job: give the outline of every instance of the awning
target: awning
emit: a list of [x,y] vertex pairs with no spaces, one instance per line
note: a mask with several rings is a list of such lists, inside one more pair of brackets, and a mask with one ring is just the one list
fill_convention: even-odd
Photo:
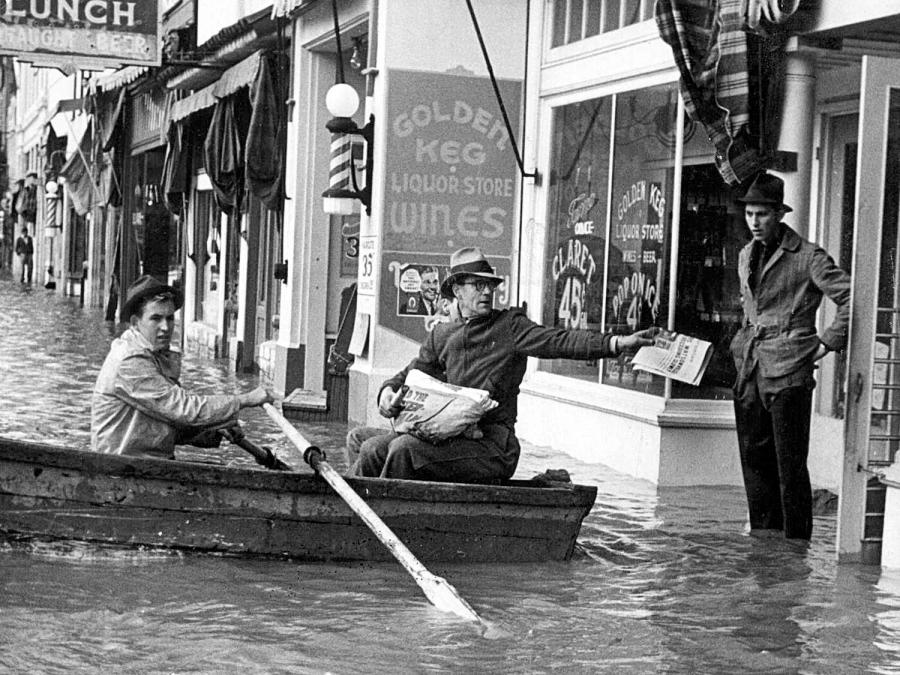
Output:
[[99,116],[98,132],[100,136],[101,149],[105,152],[111,151],[116,144],[123,130],[123,114],[125,98],[125,90],[121,88],[114,102],[108,101],[103,114]]
[[48,113],[48,119],[50,124],[57,136],[63,136],[67,135],[69,126],[69,120],[65,118],[65,113],[84,111],[85,102],[84,98],[77,98],[75,99],[63,99],[56,102]]
[[283,74],[287,70],[275,54],[269,54],[260,60],[257,74],[250,88],[250,99],[252,110],[245,150],[245,168],[248,189],[270,209],[281,210],[283,199],[284,136],[286,132],[284,107],[285,85]]
[[108,91],[125,85],[134,81],[150,69],[146,66],[129,66],[120,69],[109,74],[101,76],[91,80],[90,85],[91,91]]
[[[256,51],[259,47],[262,39],[253,29],[237,38],[220,49],[207,60],[210,64],[220,64],[224,67],[234,64]],[[191,68],[171,78],[166,84],[167,89],[198,89],[206,86],[221,78],[220,71],[214,68]]]
[[171,124],[179,121],[198,111],[214,106],[216,102],[214,94],[215,84],[206,87],[184,98],[178,100],[173,103],[169,115],[169,120]]
[[259,70],[262,51],[260,50],[223,72],[217,81],[184,98],[178,100],[173,103],[169,116],[169,122],[177,122],[198,111],[214,106],[219,98],[224,98],[232,94],[242,87],[251,85],[254,81]]
[[286,17],[290,15],[293,10],[300,7],[305,4],[310,4],[310,0],[275,0],[272,9],[271,18],[275,19],[279,17]]
[[93,201],[93,195],[94,189],[92,172],[89,164],[92,145],[92,125],[89,123],[79,142],[77,149],[70,156],[59,172],[60,176],[65,179],[68,192],[74,207],[79,215],[85,215],[89,210]]
[[256,77],[259,67],[261,52],[257,51],[247,58],[225,71],[214,85],[214,94],[216,98],[223,98],[233,93],[243,86],[248,86],[253,82]]

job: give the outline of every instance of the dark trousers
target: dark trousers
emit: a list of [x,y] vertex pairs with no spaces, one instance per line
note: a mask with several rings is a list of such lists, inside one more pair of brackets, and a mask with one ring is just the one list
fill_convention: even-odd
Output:
[[734,401],[740,455],[752,529],[770,529],[783,530],[786,538],[810,539],[812,530],[812,491],[807,467],[812,391],[809,386],[792,386],[765,397],[758,395]]
[[484,437],[477,439],[457,437],[436,445],[407,434],[385,433],[369,436],[362,442],[358,456],[349,471],[350,475],[374,477],[469,483],[487,483],[512,477],[519,454],[519,446],[513,430],[503,425],[484,425]]

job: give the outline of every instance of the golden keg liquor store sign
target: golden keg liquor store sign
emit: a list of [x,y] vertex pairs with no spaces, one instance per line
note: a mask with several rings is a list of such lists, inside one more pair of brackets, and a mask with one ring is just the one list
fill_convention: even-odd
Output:
[[159,0],[0,0],[0,53],[16,56],[23,60],[62,68],[94,68],[117,67],[127,64],[157,66],[161,64],[160,37]]

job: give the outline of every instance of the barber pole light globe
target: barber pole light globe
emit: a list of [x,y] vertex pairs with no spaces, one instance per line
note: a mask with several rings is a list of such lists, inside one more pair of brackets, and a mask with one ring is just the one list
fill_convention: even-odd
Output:
[[330,165],[329,188],[323,194],[323,208],[326,213],[342,215],[348,215],[356,212],[357,204],[357,194],[352,188],[351,173],[354,169],[352,155],[352,136],[341,129],[347,125],[356,128],[349,118],[356,113],[359,105],[359,96],[353,87],[345,83],[337,83],[328,90],[325,101],[329,113],[335,118],[328,125],[332,133]]

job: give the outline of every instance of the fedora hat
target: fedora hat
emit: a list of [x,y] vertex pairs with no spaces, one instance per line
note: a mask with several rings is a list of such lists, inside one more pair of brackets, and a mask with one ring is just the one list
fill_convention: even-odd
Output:
[[503,277],[497,276],[493,268],[488,262],[481,249],[477,247],[464,247],[451,254],[449,274],[441,286],[441,295],[446,298],[453,299],[452,285],[458,282],[458,278],[473,276],[493,280],[499,284],[504,281]]
[[168,285],[151,275],[142,275],[129,286],[123,308],[123,314],[125,320],[129,320],[142,300],[159,295],[168,294],[172,295],[176,311],[183,305],[183,292],[172,286]]
[[785,213],[792,211],[792,208],[784,204],[784,183],[782,179],[778,177],[761,171],[757,176],[746,192],[743,197],[734,199],[738,204],[766,204],[779,205]]

